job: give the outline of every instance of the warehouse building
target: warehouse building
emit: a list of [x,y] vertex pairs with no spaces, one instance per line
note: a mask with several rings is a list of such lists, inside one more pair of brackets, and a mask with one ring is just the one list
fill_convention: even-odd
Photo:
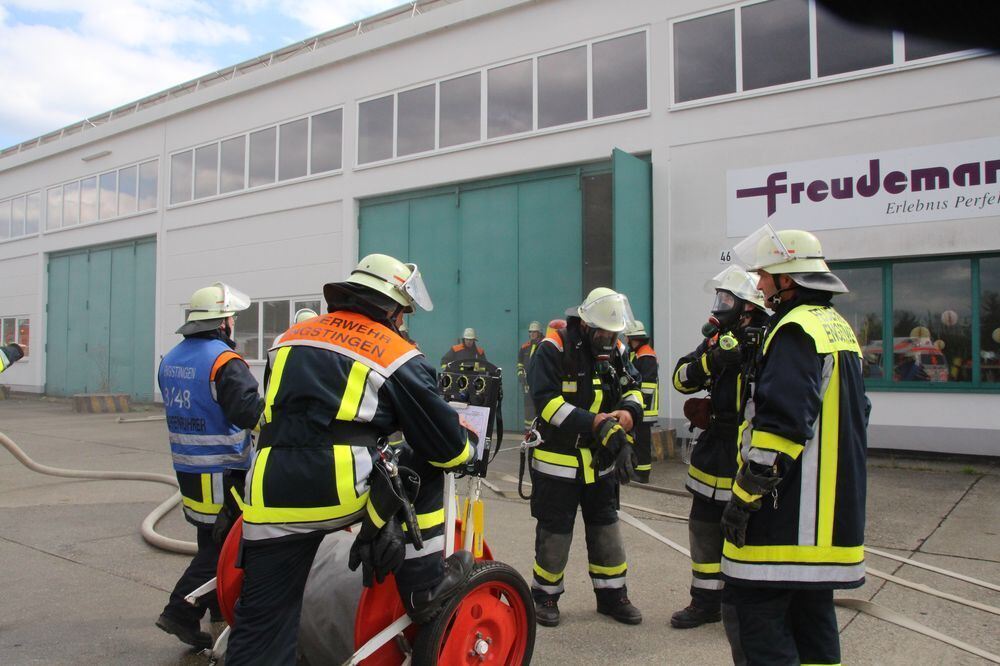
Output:
[[261,377],[269,345],[300,307],[319,308],[322,283],[345,277],[359,256],[378,250],[417,262],[429,283],[436,310],[410,318],[410,331],[434,362],[472,326],[491,360],[504,368],[508,424],[521,420],[514,358],[530,321],[557,318],[593,286],[609,284],[627,293],[638,316],[651,327],[661,364],[661,422],[682,429],[681,397],[669,387],[674,360],[696,346],[711,298],[702,286],[730,260],[732,244],[763,223],[814,230],[852,292],[836,301],[861,340],[872,410],[871,444],[876,447],[1000,455],[1000,64],[992,54],[909,34],[845,23],[811,0],[768,0],[761,2],[542,0],[423,0],[221,71],[2,151],[0,167],[0,336],[28,343],[30,355],[2,377],[13,389],[54,395],[114,391],[153,401],[157,359],[173,345],[191,292],[218,279],[231,283],[255,299],[236,324],[240,350]]

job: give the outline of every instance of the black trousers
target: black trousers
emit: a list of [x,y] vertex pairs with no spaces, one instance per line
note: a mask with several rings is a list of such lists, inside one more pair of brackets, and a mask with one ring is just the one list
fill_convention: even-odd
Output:
[[841,664],[839,635],[833,600],[833,591],[829,589],[794,589],[745,587],[728,581],[723,592],[723,621],[733,654],[734,663],[738,666],[777,666],[807,664]]
[[690,548],[692,564],[692,581],[690,591],[693,605],[709,610],[718,611],[722,597],[723,581],[721,573],[721,563],[723,544],[723,537],[721,529],[721,517],[725,506],[712,500],[708,500],[694,494],[688,522]]
[[640,422],[635,425],[634,431],[635,437],[635,445],[637,457],[637,468],[636,472],[637,480],[642,483],[648,483],[650,478],[652,457],[651,446],[651,428],[652,424],[648,422]]
[[[184,600],[185,596],[216,576],[220,547],[215,544],[212,538],[212,526],[197,526],[197,552],[177,582],[162,613],[185,624],[198,624],[205,613],[206,606],[193,606]],[[212,615],[218,616],[218,605],[216,596],[211,594],[206,597],[208,608],[212,609]]]

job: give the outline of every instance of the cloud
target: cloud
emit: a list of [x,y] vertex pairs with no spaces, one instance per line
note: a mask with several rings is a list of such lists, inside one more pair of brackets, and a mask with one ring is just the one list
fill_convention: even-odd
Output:
[[318,34],[340,27],[405,3],[395,0],[238,0],[238,4],[243,11],[253,13],[269,10],[274,10],[290,18],[309,29],[312,34]]

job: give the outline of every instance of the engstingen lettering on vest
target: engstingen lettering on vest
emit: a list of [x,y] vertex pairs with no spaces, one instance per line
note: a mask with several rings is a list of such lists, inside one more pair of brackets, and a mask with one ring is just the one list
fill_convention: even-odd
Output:
[[351,357],[386,371],[391,371],[419,352],[402,338],[386,327],[358,314],[350,312],[335,312],[303,322],[292,327],[276,341],[275,347],[301,345],[316,346],[342,352]]

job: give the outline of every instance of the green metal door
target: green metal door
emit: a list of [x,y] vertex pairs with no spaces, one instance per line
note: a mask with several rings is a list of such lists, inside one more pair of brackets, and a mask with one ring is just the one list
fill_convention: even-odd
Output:
[[644,322],[648,330],[652,331],[652,212],[651,163],[615,148],[612,155],[612,195],[614,238],[614,261],[613,266],[614,288],[628,296],[636,317]]
[[453,193],[410,199],[408,230],[410,251],[408,261],[416,263],[420,269],[434,304],[434,311],[418,313],[409,319],[408,326],[412,335],[433,365],[437,365],[440,358],[454,342],[460,325],[459,308],[455,307],[459,300],[459,264],[460,246],[458,197]]
[[153,396],[155,293],[155,241],[150,239],[115,246],[92,248],[50,256],[48,267],[48,319],[46,343],[46,392],[55,395],[102,392],[125,393],[140,401],[151,401]]

